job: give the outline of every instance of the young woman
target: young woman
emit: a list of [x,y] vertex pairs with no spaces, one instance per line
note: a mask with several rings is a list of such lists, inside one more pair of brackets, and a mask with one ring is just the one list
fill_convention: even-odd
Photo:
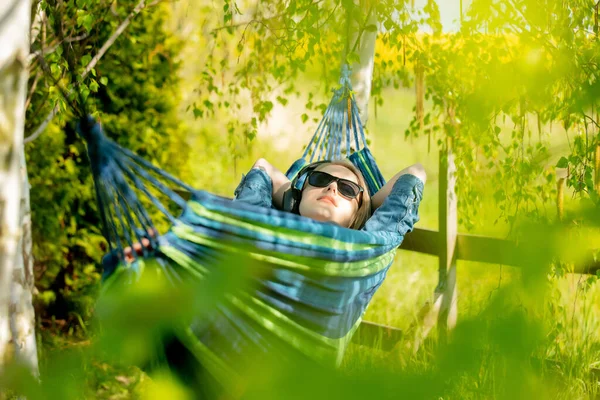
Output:
[[[318,164],[314,169],[310,168],[303,185],[299,206],[296,211],[300,215],[319,221],[329,222],[353,229],[376,230],[396,230],[403,234],[411,230],[418,219],[418,207],[422,197],[426,174],[422,164],[414,164],[399,172],[380,189],[373,197],[369,196],[365,181],[359,170],[349,161],[337,160]],[[259,206],[283,209],[284,195],[290,188],[291,182],[285,175],[266,160],[261,158],[254,165],[235,190],[235,200]]]
[[[356,166],[347,160],[335,160],[326,162],[321,162],[308,172],[302,188],[298,207],[293,212],[314,220],[333,223],[347,228],[368,231],[393,231],[404,235],[412,230],[415,223],[419,220],[418,209],[422,197],[426,174],[422,165],[418,163],[405,168],[388,181],[374,196],[370,197],[364,178]],[[284,196],[291,186],[291,182],[285,175],[266,160],[260,158],[242,179],[235,191],[235,200],[260,207],[283,209]],[[135,243],[133,247],[137,254],[142,254],[142,246],[149,247],[149,239],[142,239],[142,245]],[[125,251],[126,260],[133,261],[132,249],[128,247]]]
[[[421,164],[416,164],[399,172],[371,198],[364,179],[358,169],[348,161],[330,161],[317,164],[305,169],[306,173],[298,200],[292,211],[310,219],[339,225],[343,227],[373,231],[393,231],[403,235],[412,229],[418,220],[418,207],[421,200],[426,175]],[[319,334],[331,339],[339,339],[339,332],[352,328],[357,311],[362,313],[372,296],[382,283],[387,270],[354,280],[351,287],[346,285],[347,277],[328,276],[317,279],[308,278],[296,270],[276,267],[270,270],[268,278],[260,277],[254,282],[259,284],[256,290],[269,305],[281,301],[288,307],[283,315],[289,315],[289,320],[307,329],[316,329]],[[214,346],[243,370],[253,364],[255,355],[262,357],[268,353],[277,354],[277,359],[286,362],[307,355],[290,347],[290,359],[280,346],[283,342],[274,334],[272,344],[270,335],[249,333],[247,327],[254,327],[252,320],[236,319],[238,314],[216,314],[207,317],[203,323],[207,328],[203,344],[209,347]],[[291,187],[291,182],[285,175],[264,159],[260,159],[242,179],[235,192],[235,201],[263,207],[289,208],[284,199]],[[219,398],[224,390],[187,350],[183,345],[176,342],[165,352],[186,383],[205,398]],[[306,304],[299,300],[298,294],[311,298],[325,298],[323,305],[318,302]],[[142,246],[137,242],[133,248],[140,253]],[[320,317],[314,317],[308,309],[312,310]],[[184,367],[176,368],[180,361]],[[143,244],[147,246],[148,242],[145,238]],[[132,250],[128,249],[130,259]]]

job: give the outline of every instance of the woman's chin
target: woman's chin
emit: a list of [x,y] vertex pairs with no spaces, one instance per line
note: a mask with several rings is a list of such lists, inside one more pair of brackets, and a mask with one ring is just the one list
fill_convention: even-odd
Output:
[[312,210],[312,212],[306,213],[302,213],[300,214],[304,216],[320,222],[333,222],[333,217],[331,213],[326,210],[320,209],[318,210]]

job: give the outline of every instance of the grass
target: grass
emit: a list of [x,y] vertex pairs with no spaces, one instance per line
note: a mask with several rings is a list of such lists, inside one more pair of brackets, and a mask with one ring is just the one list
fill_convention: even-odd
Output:
[[[534,346],[521,340],[536,329],[524,329],[523,320],[508,312],[505,317],[502,311],[527,308],[529,299],[522,285],[522,271],[514,267],[459,261],[457,265],[458,299],[458,326],[454,343],[447,347],[429,341],[415,353],[412,347],[412,339],[409,335],[391,352],[351,345],[343,366],[344,371],[351,375],[384,368],[404,377],[414,374],[430,378],[432,385],[439,385],[444,394],[443,399],[527,398],[535,388],[540,398],[573,399],[598,399],[598,381],[587,371],[590,366],[600,367],[600,286],[597,282],[588,284],[586,276],[571,274],[546,278],[544,296],[535,298],[543,307],[536,308],[543,334]],[[272,114],[279,118],[261,126],[262,134],[250,143],[239,136],[227,137],[217,114],[213,121],[195,121],[189,113],[181,113],[190,131],[190,145],[193,150],[191,184],[205,190],[230,197],[241,176],[258,157],[266,157],[283,170],[301,155],[302,145],[308,142],[315,124],[299,122],[304,99],[292,99],[286,109],[276,107]],[[435,137],[429,152],[427,136],[405,140],[404,133],[413,114],[414,95],[412,90],[386,90],[384,105],[375,113],[371,109],[369,124],[371,148],[385,177],[389,177],[410,164],[421,162],[427,168],[428,178],[419,212],[421,219],[417,227],[438,230],[438,157]],[[399,249],[386,280],[371,303],[363,319],[408,330],[424,303],[431,300],[437,283],[438,258]],[[165,377],[164,384],[155,386],[136,368],[122,368],[92,360],[84,367],[89,389],[85,397],[110,399],[159,397],[161,388],[172,384]],[[501,223],[495,224],[498,213],[490,199],[484,197],[482,209],[475,233],[504,237],[508,228]],[[44,349],[86,348],[86,343],[77,345],[70,339],[64,341],[49,332],[43,345]],[[556,154],[567,146],[564,135],[555,127],[548,140]],[[232,161],[232,149],[248,145],[248,150]],[[532,355],[544,361],[536,368],[530,360]],[[481,337],[471,336],[473,332],[481,333]],[[454,363],[445,364],[450,356]],[[514,385],[516,392],[507,390]],[[499,304],[510,304],[503,309]],[[514,371],[523,371],[516,377]]]
[[[478,359],[478,367],[452,379],[457,382],[449,387],[450,398],[477,398],[502,397],[506,394],[498,385],[511,385],[515,382],[528,387],[539,385],[552,389],[547,392],[548,398],[595,398],[598,392],[597,380],[587,372],[590,366],[598,365],[600,333],[598,298],[600,290],[596,282],[585,288],[586,276],[567,274],[562,277],[549,277],[546,284],[548,291],[537,301],[555,305],[542,309],[540,319],[544,323],[548,337],[529,350],[539,358],[551,360],[555,363],[532,372],[531,383],[523,382],[512,375],[506,364],[515,361],[502,355],[498,348],[484,343],[480,346],[481,355]],[[428,137],[405,139],[404,134],[412,115],[413,93],[407,90],[389,91],[385,94],[385,104],[379,108],[377,118],[371,117],[368,125],[372,143],[371,148],[384,175],[388,178],[404,167],[416,162],[424,164],[428,172],[428,178],[419,212],[421,217],[418,227],[438,229],[438,154],[433,140],[433,150],[428,151]],[[406,329],[413,323],[422,305],[427,301],[431,301],[437,281],[438,259],[434,257],[400,250],[386,280],[373,299],[364,317],[367,320]],[[457,267],[459,327],[462,322],[478,321],[486,326],[492,322],[487,314],[499,295],[521,284],[521,271],[514,267],[459,261]],[[344,366],[350,372],[363,371],[383,366],[399,371],[427,371],[435,366],[439,355],[434,346],[421,349],[417,354],[413,354],[409,337],[391,353],[354,346],[350,347]],[[275,160],[283,170],[302,152],[297,139],[290,141],[287,151],[270,144],[268,139],[260,138],[245,158],[238,161],[238,171],[249,168],[252,162],[259,157]],[[507,226],[496,222],[498,215],[492,200],[484,197],[479,220],[474,233],[503,237],[507,231]],[[555,128],[548,140],[553,149],[559,150],[566,147],[563,134]],[[300,136],[308,141],[311,130],[298,122],[298,132],[280,132],[296,138]],[[295,119],[294,110],[284,115],[279,109],[278,118]],[[237,181],[233,179],[226,191],[231,193]],[[508,325],[506,338],[512,337],[512,325]],[[288,107],[293,110],[301,106],[302,100]],[[527,362],[515,365],[530,368],[528,357]],[[209,187],[214,183],[210,178],[203,182]],[[490,373],[486,367],[494,369],[496,373]],[[223,170],[221,176],[230,172]]]
[[[541,319],[546,325],[548,337],[536,351],[540,357],[559,361],[542,375],[547,379],[558,377],[554,382],[555,392],[549,394],[549,398],[596,398],[599,390],[597,378],[589,374],[589,367],[599,365],[600,323],[600,284],[586,275],[567,274],[561,277],[548,277],[546,297],[539,299],[553,305],[546,308]],[[437,230],[437,203],[438,197],[437,154],[427,151],[427,139],[423,137],[404,141],[403,134],[411,115],[412,103],[406,99],[413,94],[405,91],[390,91],[385,95],[386,102],[379,112],[378,119],[369,123],[375,135],[373,151],[387,177],[398,167],[419,161],[427,167],[429,177],[420,209],[421,219],[418,226]],[[366,314],[365,319],[406,329],[414,320],[421,305],[430,300],[437,282],[438,259],[434,257],[400,250],[385,282],[374,298]],[[459,261],[457,265],[458,307],[459,323],[481,318],[502,290],[521,283],[521,271],[514,267]],[[493,387],[494,381],[504,382],[487,376],[482,370],[461,377],[467,386],[456,384],[458,394],[453,398],[487,398],[501,392]],[[413,354],[410,345],[399,346],[395,354],[379,355],[380,361],[386,364],[405,364],[407,359],[412,368],[420,368],[429,363],[436,364],[434,359]],[[501,237],[506,231],[506,226],[494,224],[498,211],[489,199],[484,199],[485,207],[475,233]],[[565,148],[565,136],[555,128],[548,142],[556,150]],[[360,361],[367,349],[353,350],[350,357]],[[481,393],[465,390],[468,386],[486,389]],[[503,360],[502,356],[487,350],[492,358]],[[495,363],[481,359],[481,366]],[[553,159],[561,155],[555,153]]]
[[[425,393],[441,393],[437,397],[445,399],[532,398],[573,399],[598,399],[598,378],[589,373],[589,366],[600,367],[600,288],[597,282],[588,283],[587,276],[569,274],[545,277],[542,293],[532,296],[523,282],[522,270],[505,266],[459,261],[457,265],[458,299],[458,325],[448,345],[436,343],[435,334],[414,353],[412,336],[408,335],[390,352],[350,344],[342,369],[343,374],[360,379],[379,371],[398,385],[399,394],[414,393],[408,398],[420,398]],[[437,153],[427,151],[427,137],[406,140],[403,133],[409,122],[412,110],[412,91],[387,91],[384,104],[369,122],[373,152],[385,176],[389,177],[402,168],[416,162],[422,162],[428,171],[428,179],[419,211],[421,219],[417,226],[437,230],[438,188]],[[310,127],[298,124],[299,133],[284,132],[294,137],[300,136],[287,147],[263,137],[252,143],[248,152],[232,163],[230,143],[214,132],[220,132],[217,122],[203,125],[184,114],[192,136],[190,142],[199,155],[192,163],[194,186],[230,197],[241,175],[259,156],[274,160],[283,170],[302,152],[299,143],[310,134]],[[437,282],[438,258],[400,249],[385,281],[373,299],[363,319],[408,330],[414,322],[421,307],[432,298]],[[82,393],[86,398],[112,399],[145,398],[164,398],[174,393],[185,399],[185,393],[163,374],[149,377],[136,368],[113,365],[96,356],[86,359],[81,358],[90,345],[88,341],[77,343],[71,338],[64,338],[46,331],[42,348],[60,353],[66,350],[80,354],[82,380],[86,383]],[[496,216],[490,201],[486,202],[484,218],[476,228],[477,233],[502,235],[506,227],[493,224]],[[51,354],[45,354],[40,364],[48,370],[62,370]]]

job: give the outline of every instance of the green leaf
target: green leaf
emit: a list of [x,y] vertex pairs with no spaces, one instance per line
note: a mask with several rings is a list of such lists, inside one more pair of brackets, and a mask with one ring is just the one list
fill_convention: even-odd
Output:
[[564,157],[560,157],[562,158],[557,162],[556,167],[557,168],[567,168],[569,164],[568,159]]
[[384,26],[386,30],[391,30],[393,28],[394,24],[393,20],[389,18],[384,21]]
[[59,67],[56,63],[52,63],[51,65],[50,63],[50,70],[53,76],[54,75],[58,75],[60,71]]
[[270,101],[264,101],[262,104],[262,109],[265,113],[269,113],[273,108],[273,103]]
[[372,24],[365,26],[365,30],[368,32],[377,32],[378,29],[377,26],[378,25]]
[[92,79],[90,83],[89,88],[91,92],[95,93],[97,92],[99,87],[98,83],[94,80]]
[[303,114],[302,114],[301,118],[303,123],[306,123],[309,118],[307,114],[305,113]]
[[355,52],[350,52],[346,57],[346,62],[351,65],[352,64],[361,62],[360,61],[360,55]]
[[92,58],[92,56],[88,54],[84,55],[83,55],[80,60],[80,64],[85,67],[86,66],[88,65]]
[[87,100],[88,97],[90,93],[90,89],[87,87],[82,87],[81,90],[81,94],[84,101]]
[[104,76],[100,78],[100,83],[105,86],[106,86],[108,82],[108,78],[105,76]]
[[83,17],[82,24],[86,31],[89,32],[91,31],[93,23],[94,18],[93,17],[91,14],[88,14]]

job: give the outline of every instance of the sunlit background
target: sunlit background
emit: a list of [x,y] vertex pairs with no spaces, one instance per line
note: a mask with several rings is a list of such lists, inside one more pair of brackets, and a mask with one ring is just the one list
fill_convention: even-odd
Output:
[[[386,179],[412,163],[421,162],[429,173],[417,228],[439,230],[439,157],[451,137],[457,167],[458,232],[511,240],[532,246],[530,264],[520,267],[458,260],[457,265],[457,326],[448,345],[438,341],[436,331],[416,350],[415,335],[424,305],[433,301],[438,278],[438,257],[400,249],[387,277],[364,316],[364,320],[397,328],[405,333],[392,351],[351,344],[340,371],[279,371],[269,364],[248,373],[239,398],[285,398],[293,388],[293,397],[493,399],[499,398],[598,399],[600,386],[600,290],[597,275],[572,273],[575,259],[598,248],[600,169],[600,41],[597,28],[598,7],[592,0],[464,0],[462,25],[459,0],[364,1],[355,9],[343,1],[178,1],[160,3],[143,11],[106,54],[84,86],[88,106],[115,140],[198,188],[229,197],[255,160],[263,156],[283,171],[303,153],[338,82],[348,36],[347,15],[355,15],[359,24],[369,6],[378,15],[375,63],[367,126],[371,149]],[[41,364],[55,396],[74,398],[188,398],[192,396],[165,369],[148,375],[135,366],[117,364],[110,350],[93,347],[97,336],[93,317],[101,279],[97,264],[105,249],[93,203],[93,189],[82,144],[74,134],[73,119],[55,86],[34,61],[31,72],[26,136],[31,135],[56,103],[62,110],[44,134],[26,145],[31,192]],[[85,33],[90,38],[72,45],[82,67],[133,8],[135,1],[83,1],[54,12],[50,1],[40,1],[48,14],[65,20],[72,36]],[[53,75],[66,87],[72,84],[63,55],[56,51],[45,55]],[[126,341],[109,330],[108,348],[144,348]],[[37,37],[31,50],[55,45],[51,34]],[[550,243],[551,254],[538,255]],[[185,302],[184,296],[164,301]],[[150,298],[145,307],[158,307]],[[127,358],[136,360],[136,349]]]

